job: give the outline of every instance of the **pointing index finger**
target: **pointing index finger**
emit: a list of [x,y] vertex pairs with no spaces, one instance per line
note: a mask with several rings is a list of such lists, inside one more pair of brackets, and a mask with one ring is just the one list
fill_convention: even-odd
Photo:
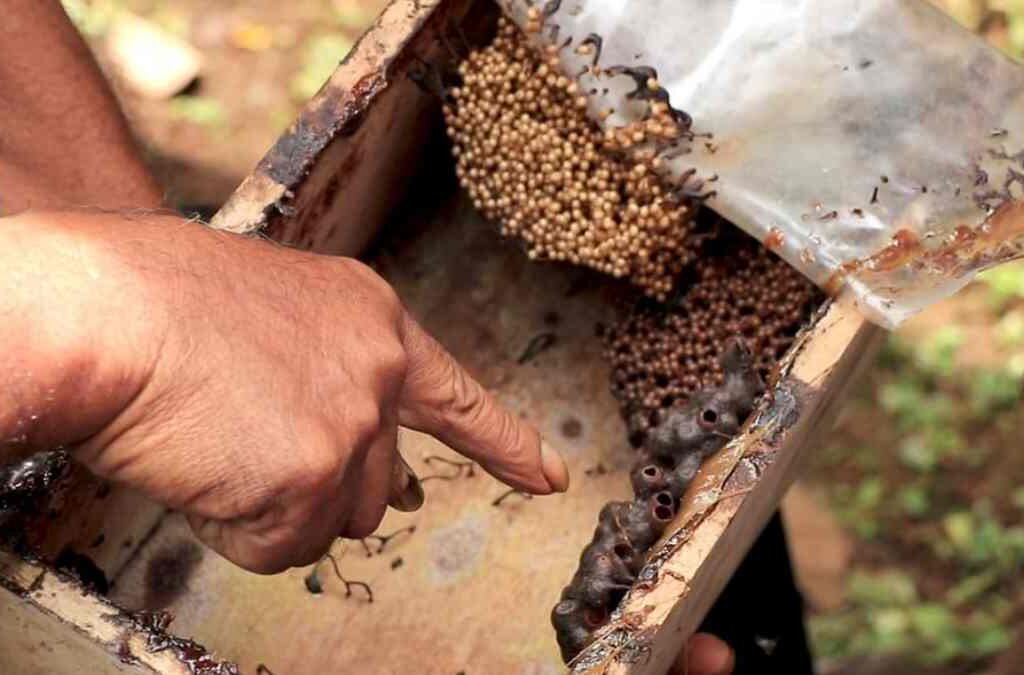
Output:
[[410,362],[399,401],[399,424],[430,434],[463,455],[478,462],[485,470],[512,487],[536,494],[563,492],[568,488],[569,478],[565,462],[555,450],[542,441],[537,431],[500,405],[490,393],[464,370],[446,350],[423,330],[407,313],[403,322],[403,341]]

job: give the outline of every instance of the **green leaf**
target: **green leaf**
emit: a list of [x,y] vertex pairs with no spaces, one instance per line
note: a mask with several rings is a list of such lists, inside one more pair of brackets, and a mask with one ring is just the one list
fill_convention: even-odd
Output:
[[974,517],[970,512],[964,511],[959,511],[947,515],[943,520],[943,529],[947,538],[958,551],[968,551],[973,541],[973,534],[975,525]]
[[1008,313],[999,320],[995,327],[997,339],[1004,348],[1010,349],[1024,346],[1024,312],[1017,310]]
[[899,446],[899,456],[902,462],[910,468],[920,472],[930,472],[937,466],[940,458],[937,449],[920,436],[913,436],[904,440]]
[[855,570],[849,577],[847,581],[848,596],[851,602],[871,607],[890,607],[910,604],[917,600],[917,593],[915,583],[912,577],[900,570],[892,569],[879,572],[869,572],[861,570]]
[[956,626],[956,618],[950,609],[936,603],[925,603],[910,608],[908,611],[910,622],[915,632],[924,640],[930,643],[937,643],[951,638],[955,634]]
[[855,506],[862,510],[870,510],[880,506],[884,493],[884,484],[880,477],[874,476],[864,480],[857,489],[854,500]]
[[879,397],[879,402],[884,410],[895,416],[899,430],[903,432],[933,431],[938,428],[949,429],[956,407],[954,401],[946,394],[941,392],[931,393],[925,391],[921,383],[905,377],[883,385]]
[[350,2],[336,2],[334,6],[335,19],[342,28],[352,31],[358,34],[364,31],[372,22],[375,17],[375,14],[359,3],[348,1]]
[[936,377],[948,377],[953,374],[957,352],[964,341],[963,331],[957,326],[947,325],[937,330],[921,343],[915,353],[915,361],[919,368],[925,372]]
[[946,600],[951,606],[957,607],[974,601],[998,583],[1000,576],[998,570],[990,569],[981,573],[965,578],[947,591]]
[[1022,384],[1021,378],[1015,374],[1004,370],[979,370],[972,373],[968,381],[968,398],[972,414],[978,419],[987,419],[997,412],[1013,409],[1019,401],[1021,396]]
[[864,631],[857,618],[847,611],[836,614],[826,615],[813,615],[808,619],[809,631],[814,653],[818,658],[831,659],[840,659],[851,655],[851,647],[852,637]]
[[961,639],[966,651],[970,656],[979,657],[989,656],[1006,650],[1013,642],[1011,634],[1007,628],[988,618],[984,617],[971,622],[962,632]]
[[1024,381],[1024,353],[1019,353],[1011,356],[1007,362],[1005,369],[1005,372],[1023,381]]
[[901,608],[883,608],[870,613],[868,618],[874,634],[874,650],[880,653],[902,652],[906,651],[910,643],[909,633],[910,621],[907,611]]
[[66,13],[79,31],[88,37],[100,37],[107,32],[115,16],[120,9],[120,3],[109,0],[62,0],[62,4]]
[[927,488],[922,485],[908,485],[900,490],[898,499],[902,510],[909,515],[914,516],[922,516],[928,513],[931,507],[931,498]]
[[223,105],[218,100],[208,97],[185,95],[174,97],[169,103],[169,110],[172,117],[202,126],[219,126],[226,122],[227,115]]
[[352,40],[340,33],[326,33],[315,36],[307,41],[304,49],[301,70],[292,78],[291,89],[294,98],[304,101],[314,96],[326,82],[352,47]]
[[[1009,301],[1016,298],[1024,298],[1024,265],[1017,263],[1009,263],[995,267],[980,274],[978,278],[988,286],[990,300],[997,308],[1001,308]],[[1024,28],[1024,14],[1010,19],[1010,36],[1011,42],[1015,42],[1015,32],[1020,33]],[[1019,52],[1024,42],[1014,45]]]

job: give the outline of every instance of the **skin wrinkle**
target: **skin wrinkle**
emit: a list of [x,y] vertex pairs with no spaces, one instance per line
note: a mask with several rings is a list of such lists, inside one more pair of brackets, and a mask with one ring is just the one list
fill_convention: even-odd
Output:
[[[188,502],[190,523],[222,554],[257,572],[279,572],[302,556],[325,551],[343,526],[351,533],[373,529],[390,494],[399,413],[416,418],[418,431],[440,436],[518,489],[550,492],[550,474],[564,490],[565,466],[555,454],[541,455],[536,432],[520,430],[522,464],[510,465],[505,457],[508,421],[436,344],[419,331],[407,332],[405,310],[387,283],[356,261],[319,256],[237,235],[213,233],[199,224],[146,211],[158,205],[159,192],[135,154],[129,133],[97,71],[74,52],[85,49],[54,0],[10,0],[6,9],[27,27],[22,34],[10,35],[12,22],[0,23],[0,90],[16,92],[0,102],[0,166],[5,210],[21,211],[30,204],[52,208],[91,203],[97,208],[32,213],[0,223],[0,252],[14,264],[0,267],[0,290],[15,279],[19,296],[0,303],[17,320],[0,329],[0,371],[32,371],[31,380],[21,380],[17,408],[46,416],[54,441],[90,440],[77,456],[109,482],[130,484],[166,505]],[[478,396],[480,428],[467,429],[431,410],[437,389]],[[285,513],[277,520],[252,521],[276,498]],[[22,430],[7,416],[12,406],[0,412],[0,436]],[[69,263],[60,243],[76,245],[87,264]],[[406,376],[408,371],[461,378],[455,384]],[[6,102],[28,99],[54,120]],[[28,148],[39,171],[24,175],[22,157]],[[262,528],[267,532],[256,541],[249,530]],[[126,205],[136,211],[111,213]]]

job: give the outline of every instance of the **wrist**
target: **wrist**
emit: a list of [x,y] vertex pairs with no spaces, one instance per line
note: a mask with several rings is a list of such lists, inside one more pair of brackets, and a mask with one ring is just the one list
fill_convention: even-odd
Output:
[[0,440],[35,448],[78,444],[102,430],[141,392],[153,371],[167,323],[138,272],[116,254],[107,234],[93,226],[87,213],[31,213],[0,220],[0,311],[7,319],[0,326],[0,381],[5,382],[0,397]]

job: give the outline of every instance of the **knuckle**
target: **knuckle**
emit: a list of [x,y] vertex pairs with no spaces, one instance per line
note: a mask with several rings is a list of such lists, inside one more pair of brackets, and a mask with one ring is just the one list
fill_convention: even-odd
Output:
[[404,380],[409,366],[409,356],[400,341],[396,339],[384,341],[377,347],[378,351],[375,360],[376,375],[378,380],[388,384],[399,383]]
[[307,440],[299,455],[282,470],[282,477],[291,492],[298,492],[302,494],[317,494],[339,488],[344,478],[345,458],[342,453],[338,452],[335,439],[325,432],[317,434],[307,434]]
[[339,488],[344,474],[344,462],[338,453],[333,451],[321,451],[310,459],[303,479],[299,483],[309,492],[318,494]]
[[374,403],[369,403],[355,406],[350,409],[348,417],[348,431],[350,435],[353,448],[356,452],[365,452],[380,433],[383,426],[383,417],[379,406]]
[[369,266],[358,260],[351,258],[344,258],[343,263],[350,274],[354,276],[365,288],[366,292],[381,305],[397,309],[401,304],[398,294],[388,282]]

